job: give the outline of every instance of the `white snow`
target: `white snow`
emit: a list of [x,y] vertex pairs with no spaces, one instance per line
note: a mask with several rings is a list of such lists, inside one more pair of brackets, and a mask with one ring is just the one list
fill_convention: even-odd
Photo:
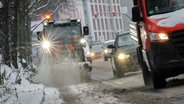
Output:
[[120,103],[120,100],[118,98],[114,97],[112,93],[105,93],[102,91],[96,89],[100,89],[96,86],[94,86],[84,83],[82,84],[69,86],[68,88],[71,92],[71,94],[78,97],[78,101],[76,101],[76,102],[84,104],[126,104],[128,103],[122,102]]
[[[31,31],[33,31],[33,34],[34,33],[40,31],[44,30],[43,29],[43,23],[40,23],[44,20],[39,20],[41,21],[32,21],[31,24]],[[37,26],[38,24],[38,27],[35,26]],[[41,25],[39,25],[39,24],[40,24]],[[33,29],[34,29],[35,30],[33,30]]]
[[161,20],[157,23],[158,26],[165,27],[174,27],[176,25],[181,23],[184,24],[184,9],[180,9],[182,10],[178,10],[174,12],[163,14],[156,15],[149,17],[152,19],[163,19]]
[[[27,79],[30,77],[31,73],[26,70],[25,68],[21,67],[20,62],[19,64],[19,69],[13,69],[5,65],[0,65],[0,71],[1,75],[4,74],[6,80],[4,80],[4,85],[0,85],[0,104],[4,103],[9,104],[41,104],[39,103],[46,104],[60,104],[64,102],[60,96],[60,91],[59,93],[58,89],[45,87],[44,85],[40,84],[34,84],[28,81]],[[20,81],[20,84],[16,84],[17,79],[18,80]]]

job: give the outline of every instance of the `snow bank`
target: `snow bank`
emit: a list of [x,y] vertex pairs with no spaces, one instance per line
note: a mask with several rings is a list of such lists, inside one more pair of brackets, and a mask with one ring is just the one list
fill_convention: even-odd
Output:
[[39,103],[46,104],[60,104],[63,102],[61,98],[60,99],[60,94],[58,90],[59,89],[49,88],[48,88],[41,84],[34,84],[28,81],[28,80],[33,73],[29,70],[31,69],[27,69],[23,68],[19,63],[19,69],[13,69],[5,65],[0,65],[0,72],[4,77],[4,85],[0,86],[0,104],[4,103],[9,104],[41,104]]

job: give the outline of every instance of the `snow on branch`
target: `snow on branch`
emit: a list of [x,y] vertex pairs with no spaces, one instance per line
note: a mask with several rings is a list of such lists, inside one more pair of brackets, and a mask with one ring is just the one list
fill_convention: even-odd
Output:
[[32,3],[30,0],[30,4],[28,8],[29,8],[29,9],[33,7],[33,5],[42,0],[34,0]]
[[42,6],[41,6],[38,8],[32,11],[33,12],[28,15],[30,15],[35,12],[47,6],[49,5],[47,4],[49,4],[51,0],[48,0],[46,4]]

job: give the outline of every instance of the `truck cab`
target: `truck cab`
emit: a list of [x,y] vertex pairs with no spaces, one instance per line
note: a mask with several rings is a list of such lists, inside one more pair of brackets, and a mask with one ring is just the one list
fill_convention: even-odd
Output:
[[88,72],[92,71],[92,63],[91,65],[90,61],[86,60],[84,51],[87,47],[86,46],[87,41],[85,40],[84,36],[89,34],[89,30],[87,25],[82,28],[80,19],[74,19],[68,20],[56,21],[46,20],[46,19],[42,22],[44,22],[43,30],[42,30],[41,34],[38,34],[37,37],[39,41],[39,53],[40,53],[45,56],[49,56],[49,58],[51,58],[56,59],[57,63],[60,62],[60,63],[65,62],[65,58],[67,61],[68,59],[73,62],[77,62],[79,65],[83,65],[85,70]]
[[137,54],[139,62],[139,64],[141,68],[143,73],[143,77],[145,85],[149,85],[152,84],[154,88],[162,88],[166,86],[166,78],[175,76],[184,73],[183,67],[184,69],[184,24],[183,20],[184,16],[184,0],[134,0],[134,6],[132,9],[132,21],[130,25],[130,28],[131,36],[137,46]]

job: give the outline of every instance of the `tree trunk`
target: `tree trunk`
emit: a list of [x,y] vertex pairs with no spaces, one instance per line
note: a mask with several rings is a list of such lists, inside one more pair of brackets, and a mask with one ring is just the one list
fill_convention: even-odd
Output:
[[9,20],[8,21],[9,16],[8,11],[9,10],[8,5],[8,1],[7,0],[3,0],[2,3],[3,3],[2,16],[2,34],[4,37],[3,41],[4,41],[2,48],[2,52],[3,50],[2,54],[3,58],[3,62],[7,65],[10,66],[10,54],[9,39],[9,24],[8,26]]
[[30,56],[29,58],[31,51],[31,41],[30,26],[30,20],[28,16],[28,1],[26,0],[19,0],[18,6],[19,4],[18,13],[18,19],[17,17],[18,23],[18,46],[20,57],[26,59],[26,61],[29,61],[30,60]]
[[12,65],[16,68],[18,68],[17,61],[17,1],[19,0],[9,0],[12,2],[9,2],[9,12],[10,16],[9,18],[10,32],[11,42],[11,46],[10,44],[11,48],[10,50],[11,52],[11,57]]

